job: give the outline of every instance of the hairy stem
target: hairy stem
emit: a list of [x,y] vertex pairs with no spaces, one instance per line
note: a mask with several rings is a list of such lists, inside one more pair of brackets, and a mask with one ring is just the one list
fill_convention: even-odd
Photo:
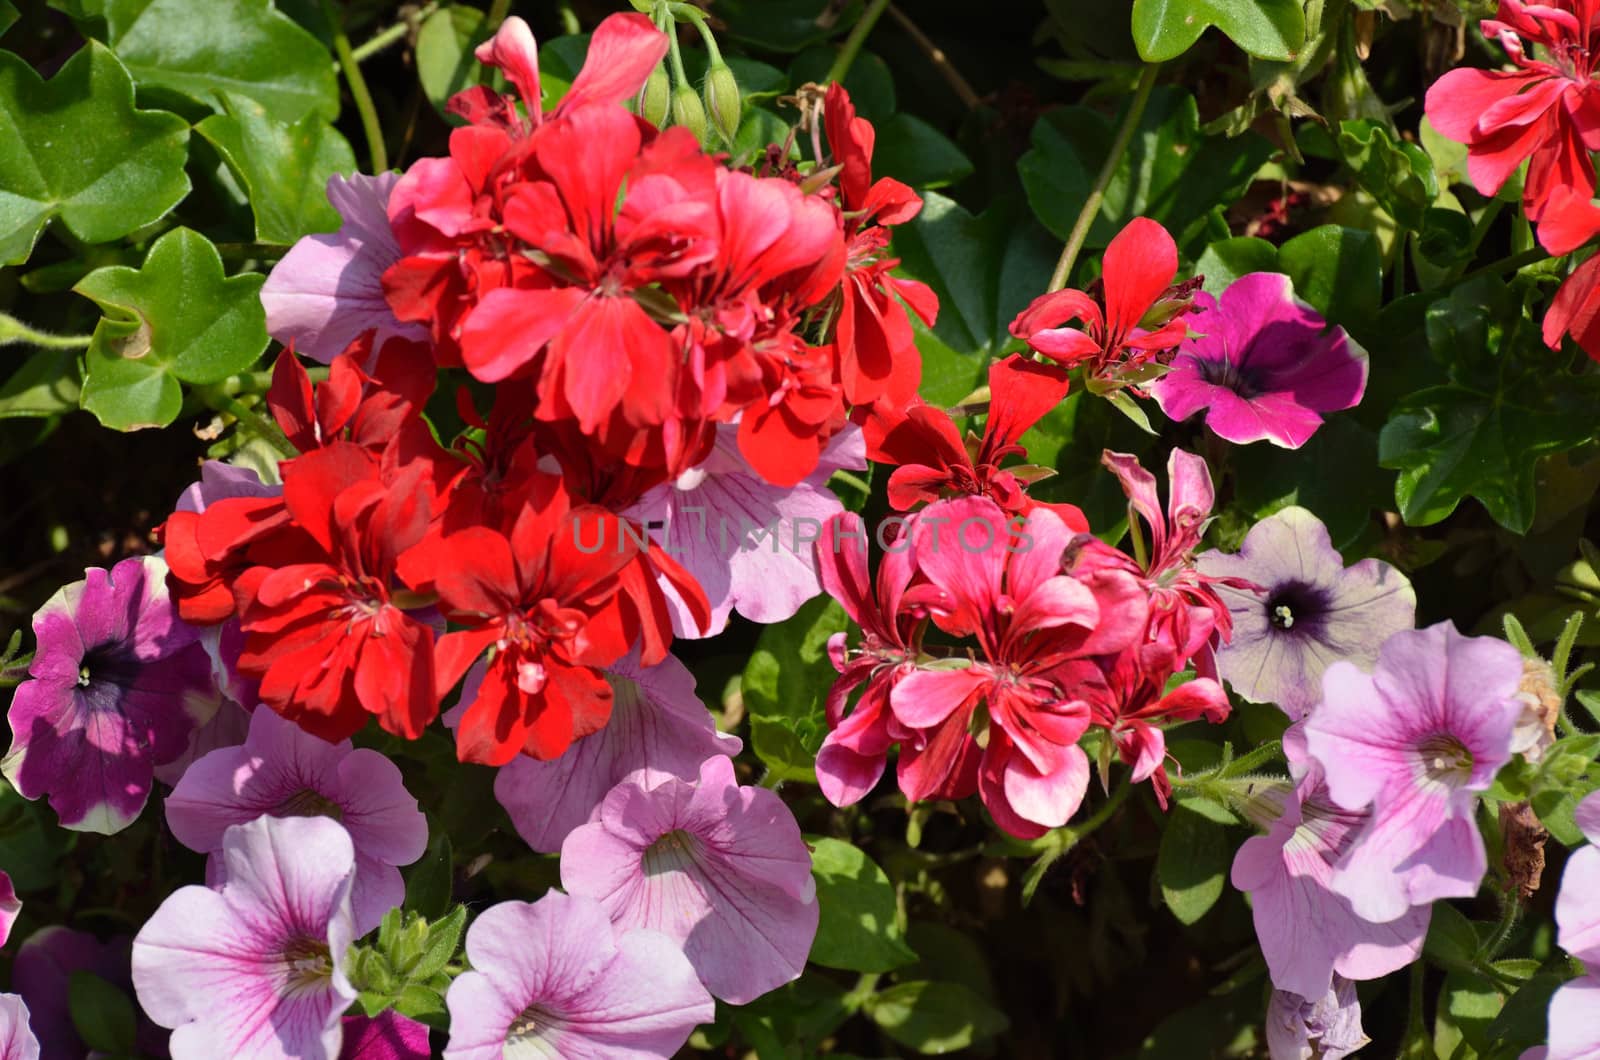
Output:
[[388,26],[360,45],[353,48],[351,57],[358,63],[363,62],[368,58],[406,38],[409,33],[439,7],[437,0],[431,0],[412,16]]
[[332,27],[336,55],[360,117],[368,147],[372,171],[376,174],[388,171],[388,158],[382,130],[374,104],[357,60],[331,0],[323,0],[324,11]]

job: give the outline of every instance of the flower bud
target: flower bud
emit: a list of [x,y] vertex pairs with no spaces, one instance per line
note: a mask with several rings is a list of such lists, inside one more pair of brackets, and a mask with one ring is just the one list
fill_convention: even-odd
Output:
[[708,68],[704,84],[704,102],[712,123],[727,143],[732,144],[742,116],[742,103],[739,88],[732,70],[724,62],[716,61]]
[[699,96],[689,84],[679,84],[673,91],[671,102],[672,123],[689,130],[700,142],[704,143],[707,131],[707,117]]
[[671,84],[664,64],[658,64],[648,77],[636,100],[636,112],[651,124],[661,127],[665,125],[671,105]]

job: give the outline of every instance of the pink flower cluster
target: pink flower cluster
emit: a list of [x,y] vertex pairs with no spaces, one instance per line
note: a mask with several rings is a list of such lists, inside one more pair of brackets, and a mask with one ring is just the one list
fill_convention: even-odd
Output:
[[[1143,519],[1149,543],[1133,557],[1069,527],[1057,512],[1043,505],[1013,517],[986,495],[932,502],[909,517],[905,537],[887,546],[874,583],[868,573],[863,526],[853,514],[833,519],[816,547],[824,585],[863,630],[856,648],[837,634],[828,647],[840,675],[828,698],[829,734],[816,758],[823,793],[838,806],[857,802],[879,781],[891,746],[898,745],[897,781],[908,800],[953,799],[977,793],[1001,829],[1020,837],[1035,837],[1066,823],[1084,800],[1090,765],[1079,741],[1093,725],[1140,781],[1149,779],[1163,803],[1170,788],[1162,724],[1199,719],[1222,721],[1230,707],[1215,674],[1212,646],[1230,636],[1229,614],[1212,579],[1197,571],[1192,559],[1214,502],[1205,461],[1176,449],[1169,463],[1170,494],[1163,511],[1154,478],[1127,455],[1106,452],[1104,460],[1128,493],[1131,518]],[[961,644],[937,649],[924,639],[931,627]],[[1191,664],[1201,675],[1168,691],[1170,680]]]

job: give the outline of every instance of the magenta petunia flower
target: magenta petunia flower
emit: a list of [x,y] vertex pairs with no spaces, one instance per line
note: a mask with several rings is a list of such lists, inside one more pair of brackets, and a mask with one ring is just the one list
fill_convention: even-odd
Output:
[[393,336],[424,341],[428,332],[418,324],[402,324],[394,316],[384,296],[381,274],[402,256],[388,221],[387,204],[400,174],[388,173],[376,175],[331,176],[326,187],[327,197],[344,220],[337,233],[309,235],[299,240],[271,271],[260,293],[270,335],[282,343],[293,343],[297,352],[327,365],[360,334],[374,329],[376,345]]
[[1371,818],[1367,811],[1345,811],[1331,802],[1318,765],[1310,762],[1295,788],[1283,793],[1282,814],[1272,822],[1266,835],[1246,839],[1233,862],[1231,879],[1236,888],[1250,893],[1255,928],[1275,988],[1303,998],[1323,998],[1333,980],[1373,980],[1409,964],[1419,956],[1430,918],[1430,906],[1416,907],[1387,923],[1371,923],[1356,915],[1349,900],[1329,889],[1334,868],[1357,841]]
[[153,768],[182,756],[194,729],[208,721],[219,705],[208,656],[195,630],[180,619],[167,591],[165,562],[149,556],[126,559],[110,570],[88,568],[85,579],[61,588],[32,619],[38,646],[27,681],[17,688],[8,715],[14,741],[0,768],[19,793],[32,800],[46,794],[65,828],[109,834],[123,829],[141,813],[151,789]]
[[1167,374],[1149,387],[1166,416],[1178,422],[1205,408],[1207,426],[1221,438],[1241,444],[1265,440],[1285,448],[1300,448],[1321,425],[1324,413],[1351,408],[1362,400],[1369,367],[1366,352],[1339,327],[1330,327],[1316,311],[1296,298],[1288,276],[1260,271],[1237,278],[1223,293],[1220,302],[1201,291],[1188,324],[1197,335],[1182,342]]
[[165,802],[166,819],[175,837],[190,849],[210,854],[213,868],[221,869],[225,837],[230,827],[267,815],[282,817],[326,816],[342,823],[354,846],[356,870],[350,898],[358,936],[377,927],[385,914],[404,900],[404,882],[397,866],[408,865],[423,856],[428,840],[427,822],[393,762],[375,750],[353,748],[349,741],[331,745],[270,710],[258,708],[250,718],[248,736],[243,745],[214,751],[194,763]]
[[472,969],[453,981],[446,997],[452,1029],[445,1060],[499,1060],[503,1057],[560,1057],[564,1060],[644,1060],[671,1056],[680,1049],[696,1026],[714,1019],[715,1004],[674,942],[654,930],[616,930],[598,901],[553,890],[535,903],[503,902],[480,914],[468,930],[465,950]]
[[132,976],[140,1004],[154,1021],[173,1030],[169,1045],[173,1060],[211,1060],[215,1057],[332,1060],[338,1057],[342,1036],[340,1016],[356,997],[343,968],[354,933],[349,896],[356,858],[349,834],[337,822],[323,818],[278,818],[268,816],[229,829],[222,844],[227,876],[220,890],[188,885],[168,897],[139,933],[133,944]]
[[519,834],[536,852],[557,853],[569,832],[585,823],[613,786],[641,769],[646,784],[670,777],[693,781],[699,774],[701,764],[710,756],[735,756],[743,745],[737,737],[719,733],[708,710],[696,695],[694,675],[672,655],[654,667],[640,667],[638,647],[607,670],[606,677],[614,692],[610,720],[604,728],[578,740],[560,757],[545,762],[523,754],[498,771],[494,789],[497,800],[508,812]]
[[[1293,719],[1301,718],[1320,698],[1322,674],[1330,662],[1341,659],[1370,668],[1387,636],[1415,625],[1415,593],[1406,577],[1387,563],[1369,558],[1346,568],[1323,523],[1307,509],[1290,506],[1253,525],[1235,555],[1212,550],[1197,559],[1199,571],[1218,580],[1216,588],[1233,617],[1233,640],[1217,649],[1217,668],[1238,694],[1254,702],[1276,704]],[[1240,585],[1239,581],[1260,587],[1260,593]]]
[[658,929],[681,946],[700,979],[716,998],[742,1005],[801,975],[817,928],[819,914],[809,852],[790,810],[776,794],[764,788],[738,786],[730,759],[718,755],[701,765],[697,784],[670,778],[648,787],[637,775],[614,787],[596,811],[595,819],[569,834],[561,851],[561,883],[570,893],[598,899],[617,927]]
[[21,908],[21,902],[17,897],[11,880],[5,871],[0,871],[0,947],[5,944]]
[[1270,1060],[1339,1060],[1356,1052],[1370,1041],[1362,1028],[1360,1006],[1353,983],[1336,975],[1329,989],[1312,1000],[1287,991],[1275,990],[1269,1003],[1265,1028]]
[[348,1015],[342,1018],[343,1040],[338,1060],[428,1060],[432,1056],[427,1026],[390,1009],[373,1018],[362,1015]]
[[0,993],[0,1060],[41,1060],[40,1044],[30,1028],[28,1008],[21,997],[15,994]]
[[689,639],[721,633],[733,611],[757,623],[773,623],[791,617],[805,602],[822,592],[813,551],[824,523],[845,509],[825,484],[836,470],[866,468],[865,444],[860,429],[849,425],[831,437],[812,473],[793,486],[777,487],[764,480],[738,452],[738,424],[719,425],[715,448],[704,462],[670,482],[647,491],[624,515],[648,527],[651,537],[698,580],[712,607],[712,627],[700,632],[672,585],[663,577],[658,583],[671,605],[675,635]]
[[1308,754],[1323,767],[1332,803],[1348,811],[1372,810],[1371,824],[1331,875],[1330,888],[1350,899],[1354,912],[1364,919],[1381,923],[1403,917],[1410,908],[1440,899],[1475,895],[1486,866],[1485,846],[1473,819],[1478,797],[1509,758],[1512,732],[1522,708],[1517,693],[1523,670],[1521,653],[1502,640],[1463,636],[1448,622],[1422,630],[1397,632],[1381,646],[1375,671],[1368,675],[1349,662],[1336,662],[1325,671],[1323,702],[1308,715],[1305,729]]
[[1586,974],[1561,986],[1552,998],[1548,1012],[1548,1060],[1591,1060],[1600,1055],[1600,1020],[1594,1017],[1600,1010],[1600,792],[1593,792],[1579,804],[1573,816],[1590,844],[1574,852],[1567,861],[1556,903],[1557,944],[1585,964]]

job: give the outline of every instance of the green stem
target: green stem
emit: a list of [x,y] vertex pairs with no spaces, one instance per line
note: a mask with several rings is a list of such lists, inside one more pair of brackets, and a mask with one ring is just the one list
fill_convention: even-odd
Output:
[[[241,394],[265,394],[270,388],[274,376],[271,369],[238,373],[217,384],[229,397]],[[306,373],[311,383],[320,383],[326,381],[330,374],[330,368],[323,366],[306,368]]]
[[1515,927],[1520,913],[1520,904],[1514,891],[1504,893],[1501,897],[1501,917],[1494,931],[1482,945],[1476,959],[1481,964],[1492,962],[1500,953]]
[[47,349],[79,349],[86,348],[92,340],[92,336],[63,336],[41,331],[5,313],[0,313],[0,346],[18,342]]
[[856,475],[844,470],[836,470],[833,474],[830,481],[835,480],[851,486],[864,494],[870,494],[870,486],[866,481]]
[[512,0],[494,0],[489,9],[485,25],[489,27],[498,28],[508,15]]
[[850,69],[862,48],[867,37],[888,6],[889,0],[871,0],[846,39],[823,82],[843,82]]
[[1254,749],[1246,754],[1231,761],[1216,774],[1218,778],[1233,778],[1245,775],[1267,762],[1281,758],[1283,754],[1281,742],[1274,740]]
[[561,22],[563,33],[567,35],[575,35],[581,31],[581,25],[572,4],[572,0],[560,0],[558,7],[558,16]]
[[285,458],[294,458],[300,453],[289,441],[275,422],[239,401],[227,391],[223,384],[199,387],[193,390],[208,407],[231,416],[271,445]]
[[1144,69],[1127,112],[1093,185],[1081,208],[1047,287],[1047,293],[1063,289],[1066,285],[1074,264],[1103,201],[1105,191],[1116,172],[1146,107],[1160,69],[1159,64],[1148,64]]
[[363,43],[352,50],[352,57],[358,63],[404,39],[414,28],[439,8],[438,0],[431,0],[412,16],[385,28]]
[[360,117],[368,147],[373,174],[381,174],[389,169],[386,147],[374,104],[354,53],[331,0],[323,0],[324,12],[332,27],[336,55]]
[[1118,787],[1104,804],[1080,824],[1075,826],[1069,826],[1074,833],[1074,844],[1091,834],[1105,824],[1132,792],[1134,786],[1131,781]]
[[1541,248],[1536,246],[1532,249],[1512,254],[1466,273],[1455,282],[1464,283],[1482,275],[1503,273],[1509,271],[1513,272],[1523,267],[1548,259],[1550,255]]

